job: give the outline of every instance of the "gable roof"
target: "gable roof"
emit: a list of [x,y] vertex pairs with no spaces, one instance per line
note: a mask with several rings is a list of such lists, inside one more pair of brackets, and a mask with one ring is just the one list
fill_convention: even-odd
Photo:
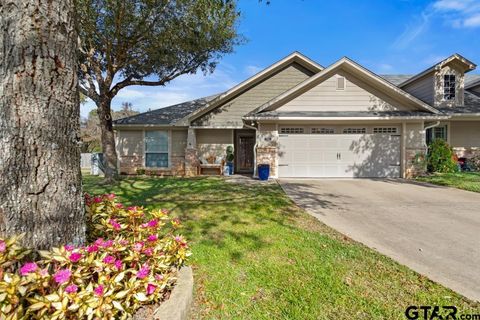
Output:
[[176,125],[178,121],[189,115],[196,110],[205,106],[210,101],[219,95],[218,94],[190,101],[184,102],[174,105],[150,111],[131,116],[113,121],[115,127],[126,125]]
[[300,53],[296,51],[261,71],[244,81],[225,92],[220,94],[211,101],[203,108],[198,109],[188,116],[188,121],[191,121],[201,116],[224,103],[235,96],[239,93],[247,90],[263,80],[293,63],[297,63],[314,74],[324,69],[324,67]]
[[476,77],[472,79],[466,79],[465,82],[465,89],[469,89],[475,87],[480,86],[480,75],[471,75]]
[[[381,74],[380,77],[381,77],[393,84],[397,86],[403,82],[404,82],[415,76],[416,75],[402,74]],[[480,74],[465,74],[465,88],[476,86],[474,83],[476,83],[480,84]]]
[[456,53],[421,72],[406,80],[397,86],[401,87],[405,86],[414,81],[435,70],[437,70],[441,68],[447,64],[453,61],[458,61],[464,65],[465,67],[465,71],[470,71],[475,69],[476,68],[476,64],[465,58],[459,54],[457,53]]
[[438,110],[410,94],[401,89],[350,59],[346,57],[344,57],[326,68],[320,72],[304,81],[293,88],[283,93],[249,113],[249,115],[264,111],[265,110],[271,110],[289,101],[312,88],[323,81],[334,73],[338,69],[342,67],[347,67],[369,79],[383,86],[393,94],[407,99],[422,109],[436,114],[440,113]]

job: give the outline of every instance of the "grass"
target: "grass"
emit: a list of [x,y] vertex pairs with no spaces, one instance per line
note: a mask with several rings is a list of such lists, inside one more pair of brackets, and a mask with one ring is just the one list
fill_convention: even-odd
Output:
[[417,180],[434,184],[462,189],[475,192],[480,192],[480,172],[459,172],[457,173],[448,173],[440,174],[442,173],[433,174],[428,176],[418,177]]
[[91,193],[115,192],[125,204],[142,205],[151,208],[168,208],[185,222],[183,232],[189,239],[193,252],[190,262],[194,269],[196,286],[195,301],[192,319],[405,319],[404,312],[408,305],[455,305],[461,310],[469,311],[478,310],[479,306],[382,255],[353,241],[322,224],[294,205],[285,195],[278,185],[243,185],[231,183],[219,178],[128,178],[112,186],[102,184],[98,177],[84,176],[84,190]]

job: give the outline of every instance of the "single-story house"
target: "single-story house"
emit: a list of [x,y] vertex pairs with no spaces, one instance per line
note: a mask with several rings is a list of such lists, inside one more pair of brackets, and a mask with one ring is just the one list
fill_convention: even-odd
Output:
[[198,99],[120,119],[114,122],[118,156],[119,172],[133,174],[146,170],[160,175],[197,175],[200,163],[219,162],[225,158],[227,146],[233,146],[235,158],[234,164],[235,172],[256,174],[256,165],[269,164],[273,178],[293,177],[412,177],[421,169],[418,163],[425,153],[427,144],[434,139],[445,139],[462,158],[480,154],[480,75],[467,75],[477,66],[457,53],[416,75],[378,75],[345,56],[325,68],[297,51],[288,56],[227,91],[217,95]]

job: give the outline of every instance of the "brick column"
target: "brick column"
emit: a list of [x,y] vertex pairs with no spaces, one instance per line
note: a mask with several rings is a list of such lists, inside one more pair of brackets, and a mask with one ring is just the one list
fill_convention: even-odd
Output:
[[257,147],[256,152],[256,161],[257,165],[264,164],[269,164],[270,166],[270,177],[276,177],[277,175],[277,148],[275,147]]
[[198,162],[197,149],[187,148],[186,147],[185,154],[185,176],[196,176],[197,174],[198,167],[199,163]]

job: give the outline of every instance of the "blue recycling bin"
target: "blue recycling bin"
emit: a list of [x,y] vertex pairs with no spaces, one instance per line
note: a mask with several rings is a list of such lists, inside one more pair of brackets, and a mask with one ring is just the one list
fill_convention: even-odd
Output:
[[270,169],[270,165],[268,164],[261,164],[260,166],[259,164],[257,168],[259,180],[264,181],[268,180],[269,178]]

